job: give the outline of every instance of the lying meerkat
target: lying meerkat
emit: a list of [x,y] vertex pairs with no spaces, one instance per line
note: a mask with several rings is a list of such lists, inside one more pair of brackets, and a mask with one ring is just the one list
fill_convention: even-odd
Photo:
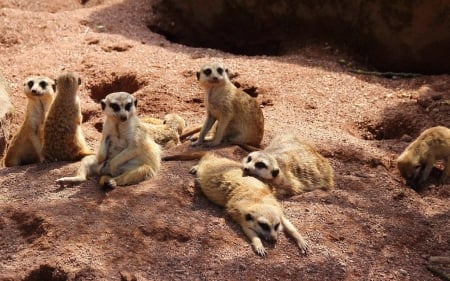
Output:
[[217,121],[217,128],[212,141],[207,145],[212,146],[216,146],[223,142],[235,144],[246,144],[254,146],[259,146],[263,137],[264,129],[264,119],[262,111],[256,99],[251,97],[243,91],[235,86],[229,79],[228,74],[228,70],[218,63],[204,65],[201,70],[196,74],[201,86],[205,91],[206,119],[197,140],[190,145],[195,146],[202,145],[205,140],[205,136]]
[[71,73],[67,73],[59,76],[56,81],[56,96],[47,115],[44,127],[44,134],[43,151],[45,160],[49,162],[58,161],[74,161],[82,159],[84,156],[94,154],[90,149],[86,143],[83,135],[81,126],[82,120],[82,116],[79,97],[77,93],[81,80],[77,74]]
[[264,150],[252,152],[242,160],[242,166],[246,174],[251,175],[263,180],[275,189],[277,195],[295,195],[320,188],[326,190],[333,188],[334,184],[334,173],[329,161],[320,154],[310,145],[301,141],[292,134],[276,136]]
[[186,126],[185,120],[180,116],[176,114],[166,114],[163,120],[156,118],[149,117],[145,118],[141,118],[142,122],[146,123],[151,135],[157,144],[161,145],[165,150],[172,147],[181,144],[180,137],[183,131]]
[[303,253],[307,252],[307,244],[290,221],[283,214],[282,207],[276,199],[267,185],[255,178],[242,176],[243,172],[240,163],[229,159],[217,156],[212,153],[208,153],[200,160],[199,164],[193,167],[190,172],[196,175],[196,179],[202,191],[209,200],[218,205],[226,208],[226,210],[231,216],[241,227],[245,234],[249,238],[256,253],[262,256],[266,256],[266,251],[262,243],[261,238],[266,240],[276,242],[278,234],[283,228],[288,234],[292,236]]
[[3,161],[3,166],[8,167],[22,165],[41,162],[44,160],[42,150],[44,123],[46,115],[53,101],[55,93],[55,81],[47,77],[33,76],[26,79],[23,86],[25,94],[28,100],[24,121],[7,148]]
[[81,165],[76,176],[61,178],[55,181],[60,184],[75,183],[85,181],[87,177],[96,175],[101,176],[100,181],[100,185],[104,187],[112,187],[133,184],[155,176],[158,172],[160,168],[161,150],[160,146],[152,139],[147,127],[144,123],[142,123],[136,114],[137,99],[130,94],[125,92],[116,92],[107,95],[101,102],[102,109],[106,117],[104,122],[101,142],[97,155],[93,155],[87,156],[81,161]]
[[434,165],[437,160],[445,160],[445,167],[440,180],[443,184],[450,174],[450,129],[442,126],[436,126],[428,129],[422,132],[417,139],[407,146],[406,148],[397,159],[397,166],[402,177],[406,179],[406,183],[411,187],[416,190],[421,188],[423,184],[428,178]]

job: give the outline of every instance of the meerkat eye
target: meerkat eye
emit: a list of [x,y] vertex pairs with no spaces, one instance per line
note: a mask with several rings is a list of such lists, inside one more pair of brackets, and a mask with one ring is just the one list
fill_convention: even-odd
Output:
[[260,223],[258,223],[261,228],[265,231],[270,231],[270,228],[268,224],[259,222]]
[[42,80],[39,84],[39,86],[43,89],[45,89],[47,85],[47,82],[43,81]]
[[132,103],[127,103],[125,107],[126,111],[130,111],[131,107],[132,107]]
[[247,164],[248,163],[252,161],[252,157],[250,156],[248,156],[247,160]]
[[34,83],[33,81],[29,81],[27,84],[30,89],[33,87]]
[[120,111],[120,106],[118,104],[112,103],[111,102],[110,107],[116,112]]
[[202,72],[207,76],[208,76],[212,74],[212,70],[208,68],[209,69],[206,69]]
[[217,67],[217,72],[221,75],[222,75],[224,70],[222,69],[224,68],[219,67],[218,69]]
[[255,165],[256,168],[259,169],[266,169],[267,167],[267,165],[265,163],[261,162],[256,162]]
[[274,228],[277,232],[280,225],[280,223],[277,223],[274,227]]

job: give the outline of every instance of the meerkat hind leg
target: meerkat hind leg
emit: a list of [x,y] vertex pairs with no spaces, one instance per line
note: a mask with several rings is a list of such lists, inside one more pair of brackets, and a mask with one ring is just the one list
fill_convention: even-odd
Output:
[[102,176],[99,182],[101,186],[108,188],[113,188],[119,186],[134,184],[144,180],[155,176],[157,172],[153,170],[152,166],[146,165],[142,165],[130,170],[129,170],[122,174],[116,177],[106,176],[107,175]]
[[72,177],[65,177],[57,179],[56,182],[59,184],[67,184],[71,183],[74,184],[82,182],[87,180],[87,177],[98,173],[99,165],[97,161],[97,159],[95,155],[89,155],[84,157],[81,161],[80,166],[77,172],[77,175]]

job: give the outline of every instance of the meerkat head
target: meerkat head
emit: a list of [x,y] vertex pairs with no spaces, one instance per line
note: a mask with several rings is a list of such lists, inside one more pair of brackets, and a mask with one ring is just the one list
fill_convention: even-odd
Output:
[[180,116],[176,114],[167,114],[165,116],[164,115],[163,124],[168,125],[171,129],[172,130],[176,131],[180,136],[186,126],[186,123],[184,119]]
[[58,93],[72,94],[76,94],[78,88],[81,84],[81,78],[75,73],[68,72],[70,73],[65,73],[58,76],[56,80],[56,86]]
[[210,64],[207,64],[202,67],[200,71],[196,73],[196,74],[201,86],[207,88],[215,86],[219,86],[223,84],[227,81],[229,80],[228,75],[228,69],[225,68],[222,64],[218,63],[214,63]]
[[425,165],[420,163],[417,159],[409,159],[408,154],[404,153],[406,154],[399,155],[401,156],[397,159],[397,166],[401,175],[406,181],[408,185],[414,188],[416,188],[421,175],[423,170],[425,167]]
[[124,122],[128,120],[132,116],[136,114],[137,99],[129,93],[125,92],[115,92],[107,95],[101,102],[102,109],[105,114],[109,117],[118,120],[116,121]]
[[245,174],[252,175],[265,179],[271,180],[275,178],[279,175],[280,171],[278,164],[275,158],[266,153],[262,151],[256,151],[251,153],[242,160],[242,166]]
[[32,97],[39,97],[43,96],[47,94],[49,95],[53,95],[54,94],[56,90],[55,81],[51,79],[46,77],[33,76],[27,78],[24,83],[24,91],[27,96],[27,97],[31,98]]
[[260,237],[267,241],[275,242],[277,240],[279,232],[282,230],[281,217],[282,215],[279,207],[269,204],[265,204],[259,203],[250,206],[243,214],[245,219],[245,225],[249,228],[253,230]]

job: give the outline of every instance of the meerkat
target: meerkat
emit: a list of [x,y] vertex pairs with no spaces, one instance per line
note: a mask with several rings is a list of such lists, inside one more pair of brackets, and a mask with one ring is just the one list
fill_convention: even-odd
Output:
[[276,194],[281,196],[286,195],[292,196],[317,189],[330,190],[334,185],[334,174],[333,169],[328,160],[319,153],[310,145],[301,141],[296,136],[289,134],[276,136],[264,150],[249,153],[242,161],[242,166],[246,174],[255,176],[268,184],[275,189]]
[[142,122],[146,123],[149,131],[153,139],[160,145],[165,149],[173,147],[181,143],[180,136],[183,132],[184,128],[186,127],[186,123],[184,119],[180,116],[176,114],[166,114],[163,120],[151,117],[143,118]]
[[214,203],[225,208],[232,218],[235,221],[240,225],[243,231],[250,240],[255,251],[258,255],[265,256],[266,251],[262,243],[261,238],[267,241],[276,242],[279,232],[283,229],[295,240],[302,253],[306,253],[308,246],[304,239],[299,233],[295,227],[283,214],[281,206],[267,185],[253,177],[243,177],[243,171],[239,162],[229,159],[217,156],[213,153],[208,153],[203,156],[198,165],[194,166],[189,172],[196,175],[196,180],[205,196]]
[[152,138],[147,126],[138,117],[136,113],[137,99],[127,92],[116,92],[107,95],[101,102],[102,110],[106,117],[104,122],[101,141],[99,149],[96,155],[87,156],[81,161],[81,165],[76,176],[61,178],[55,181],[60,184],[75,183],[84,181],[90,176],[100,176],[100,185],[104,187],[108,187],[112,188],[118,186],[134,184],[149,178],[156,176],[160,168],[161,152],[161,148]]
[[444,184],[450,174],[450,129],[442,126],[436,126],[428,129],[422,132],[417,139],[407,146],[406,148],[397,159],[397,166],[402,177],[406,179],[406,183],[411,187],[416,190],[420,189],[429,176],[434,165],[437,160],[444,160],[445,167],[440,179],[440,181]]
[[44,135],[43,150],[45,161],[49,162],[58,161],[76,161],[81,159],[87,155],[92,155],[93,153],[86,143],[83,135],[81,126],[82,120],[82,116],[79,97],[77,93],[78,89],[81,84],[81,79],[76,73],[66,73],[60,75],[56,80],[56,96],[48,113],[44,126]]
[[7,148],[3,161],[4,166],[8,167],[42,162],[44,159],[42,149],[44,126],[45,117],[53,101],[55,94],[55,81],[47,77],[37,76],[31,76],[26,79],[23,86],[24,92],[28,100],[26,111],[25,118],[21,126]]
[[264,129],[264,119],[262,111],[256,99],[251,97],[243,91],[237,88],[230,80],[228,76],[228,71],[225,67],[218,63],[211,63],[203,66],[197,74],[197,78],[205,92],[206,119],[201,129],[198,139],[190,144],[193,146],[203,145],[205,137],[215,123],[217,122],[217,127],[212,141],[208,143],[208,146],[216,146],[223,142],[235,144],[246,144],[258,147],[263,137]]

